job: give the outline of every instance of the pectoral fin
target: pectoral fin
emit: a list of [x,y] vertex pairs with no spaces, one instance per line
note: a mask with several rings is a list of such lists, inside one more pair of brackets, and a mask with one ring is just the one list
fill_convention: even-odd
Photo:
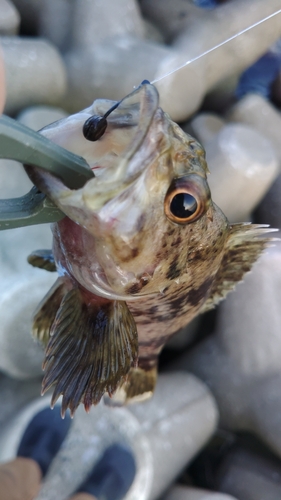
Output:
[[51,250],[36,250],[29,255],[27,259],[29,263],[30,264],[34,267],[36,267],[44,269],[51,272],[55,272],[57,270],[56,267],[54,257]]
[[76,288],[66,294],[54,320],[43,366],[45,373],[42,388],[43,392],[55,385],[52,401],[53,406],[61,394],[63,395],[62,406],[62,416],[68,407],[73,415],[79,404],[83,402],[87,412],[93,404],[97,404],[105,392],[112,395],[118,386],[125,378],[132,366],[136,366],[138,351],[138,341],[135,321],[125,302],[119,301],[111,301],[90,295],[85,295],[80,289]]
[[39,340],[45,347],[49,341],[51,328],[61,304],[62,300],[64,296],[69,290],[71,286],[65,278],[58,278],[50,290],[38,306],[34,316],[33,323],[33,328],[32,333],[35,339]]
[[205,312],[216,306],[220,301],[224,299],[229,292],[234,289],[237,283],[242,280],[244,275],[251,270],[252,266],[266,247],[276,240],[267,236],[267,233],[277,231],[266,226],[243,223],[241,224],[233,224],[230,228],[229,236],[225,246],[224,255],[211,290],[211,293],[200,312]]

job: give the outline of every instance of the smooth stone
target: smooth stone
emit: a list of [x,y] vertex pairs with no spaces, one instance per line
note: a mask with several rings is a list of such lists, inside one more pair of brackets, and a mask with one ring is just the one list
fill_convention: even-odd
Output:
[[[154,397],[147,402],[122,408],[111,408],[101,404],[92,408],[88,415],[81,406],[75,415],[73,424],[63,446],[51,465],[40,492],[36,500],[60,500],[67,498],[82,482],[107,447],[117,441],[130,445],[134,452],[137,464],[137,473],[133,484],[125,499],[130,500],[156,500],[167,488],[186,465],[208,440],[215,429],[218,416],[214,399],[204,384],[191,375],[182,373],[160,375]],[[0,434],[0,461],[9,460],[14,456],[21,436],[30,419],[41,409],[49,405],[50,398],[46,396],[41,399],[37,399],[23,411],[10,420]]]
[[[0,199],[11,198],[15,198],[21,196],[25,194],[31,189],[33,185],[27,176],[25,172],[22,164],[16,161],[4,159],[0,159]],[[2,230],[0,233],[0,239],[1,241],[1,236]]]
[[[279,0],[272,0],[266,3],[262,0],[249,0],[246,10],[244,0],[237,0],[233,2],[227,2],[210,11],[200,9],[200,15],[193,15],[189,17],[185,29],[173,42],[171,47],[177,54],[177,59],[164,61],[158,66],[154,81],[160,93],[162,106],[175,121],[184,121],[199,108],[206,94],[231,74],[238,75],[266,51],[281,35],[281,24],[277,15],[268,20],[266,26],[262,25],[235,39],[194,62],[190,62],[208,50],[256,22],[278,10],[280,6]],[[178,68],[182,64],[186,64],[183,68],[168,76],[169,72]]]
[[244,430],[253,432],[281,458],[281,396],[280,392],[281,380],[280,360],[281,356],[281,312],[280,308],[281,274],[281,249],[279,245],[268,250],[254,266],[252,272],[247,275],[244,281],[219,307],[215,334],[203,341],[171,365],[170,369],[184,369],[192,372],[206,383],[214,395],[219,408],[222,427],[231,430]]
[[185,378],[183,373],[160,374],[154,395],[150,401],[130,406],[130,411],[138,420],[150,443],[153,460],[153,481],[151,491],[149,495],[149,500],[156,500],[176,478],[183,469],[208,440],[215,430],[218,416],[214,399],[204,384],[199,383],[198,379],[189,374]]
[[32,401],[39,398],[41,391],[41,377],[27,380],[21,380],[15,379],[0,373],[0,395],[2,403],[0,406],[0,424],[1,434],[6,425],[11,421],[17,418],[17,416],[22,409]]
[[200,316],[197,316],[187,325],[175,333],[167,343],[164,348],[166,348],[178,351],[185,348],[193,342],[199,329],[200,321]]
[[144,27],[144,38],[154,41],[158,43],[164,43],[164,38],[160,30],[155,24],[148,20],[147,19],[143,19]]
[[7,0],[0,0],[0,35],[15,35],[18,33],[20,22],[20,16],[15,6],[11,1]]
[[57,50],[47,41],[38,39],[14,37],[1,37],[0,41],[4,55],[7,93],[7,98],[5,108],[5,114],[15,113],[25,107],[36,104],[57,104],[66,91],[66,75],[63,61]]
[[40,225],[29,226],[0,231],[0,274],[1,280],[22,274],[29,273],[31,277],[31,274],[37,272],[45,274],[46,271],[33,269],[28,263],[27,260],[28,255],[33,251],[39,248],[44,249],[52,248],[52,235],[48,224],[44,224]]
[[17,117],[18,121],[22,123],[32,129],[37,131],[48,125],[52,123],[60,120],[67,117],[68,115],[63,109],[49,106],[33,106],[22,111]]
[[249,215],[263,197],[278,175],[278,160],[274,149],[268,139],[251,127],[243,124],[226,124],[213,139],[204,144],[208,166],[211,173],[208,180],[212,194],[212,199],[221,209],[231,222],[249,221]]
[[104,0],[101,2],[94,2],[91,0],[75,0],[73,14],[72,44],[75,48],[86,49],[92,49],[97,45],[102,43],[106,38],[123,36],[127,34],[142,38],[144,35],[144,25],[137,0],[120,0],[117,2],[114,0]]
[[31,334],[32,328],[32,319],[37,306],[51,287],[56,278],[50,273],[39,271],[35,273],[18,274],[6,280],[1,279],[0,310],[1,323],[0,324],[0,369],[6,374],[12,377],[23,379],[38,377],[42,376],[42,364],[44,356],[44,351],[41,345],[33,339]]
[[187,486],[176,485],[171,488],[160,500],[235,500],[233,496],[226,495],[222,493],[213,492],[205,490]]
[[223,459],[218,472],[217,482],[219,490],[236,496],[240,500],[276,500],[281,498],[281,463],[266,456],[237,446],[234,450],[230,451]]
[[[144,79],[154,82],[160,93],[160,105],[175,121],[184,121],[199,108],[206,93],[231,73],[239,74],[254,61],[278,39],[281,34],[281,27],[276,16],[267,21],[266,27],[258,27],[250,31],[247,35],[234,40],[220,49],[175,72],[178,67],[183,64],[252,23],[269,14],[277,7],[278,0],[272,0],[266,4],[261,0],[255,0],[255,8],[244,10],[243,0],[237,0],[235,4],[228,2],[211,11],[199,9],[200,15],[190,16],[186,31],[177,38],[171,47],[149,43],[136,37],[122,36],[104,39],[103,42],[85,51],[74,50],[69,53],[66,59],[68,70],[70,85],[66,101],[68,110],[73,112],[90,104],[93,99],[99,97],[121,99]],[[237,49],[243,41],[243,51]],[[225,26],[225,32],[221,33],[221,25]],[[167,76],[170,71],[174,73]]]
[[244,123],[254,127],[260,133],[271,141],[275,149],[278,156],[280,169],[281,169],[281,144],[280,140],[281,118],[281,112],[275,107],[264,97],[258,94],[248,94],[237,102],[227,113],[227,119],[232,122]]
[[70,49],[72,42],[73,21],[73,17],[75,2],[67,0],[47,0],[49,1],[40,2],[40,9],[38,13],[38,30],[39,36],[47,39],[53,43],[60,51],[65,52]]
[[140,5],[143,15],[157,26],[162,33],[167,43],[169,43],[182,32],[185,30],[188,18],[196,13],[196,15],[203,15],[202,10],[195,6],[192,0],[183,1],[181,0],[173,0],[173,3],[169,0],[140,0]]
[[210,140],[214,139],[221,129],[224,127],[225,123],[224,119],[213,113],[199,113],[196,117],[186,124],[181,125],[182,129],[186,132],[195,137],[202,145],[206,145]]
[[24,32],[31,33],[35,35],[38,31],[38,22],[43,2],[38,2],[38,0],[13,0],[13,3],[17,9],[20,15],[21,27],[24,31]]
[[73,50],[65,56],[65,61],[68,73],[69,86],[63,105],[70,112],[76,112],[90,105],[94,99],[103,98],[118,100],[132,92],[134,87],[139,85],[145,79],[152,80],[160,61],[165,61],[176,56],[170,48],[150,40],[142,40],[131,35],[125,35],[105,39],[102,43],[98,44],[90,50],[80,49]]
[[[190,16],[185,29],[173,43],[174,48],[186,54],[186,61],[226,40],[232,36],[280,9],[280,0],[270,0],[266,2],[262,0],[248,0],[246,9],[244,0],[237,0],[233,2],[227,2],[211,10],[200,10],[200,16]],[[210,89],[230,75],[240,74],[266,52],[281,35],[280,17],[276,15],[262,24],[252,29],[216,50],[201,58],[201,63],[205,68],[205,90]]]
[[[170,47],[148,40],[143,40],[128,35],[117,37],[107,38],[100,44],[89,50],[72,50],[65,58],[68,74],[69,88],[62,106],[70,112],[75,112],[82,108],[90,105],[95,98],[106,98],[116,100],[122,99],[145,79],[154,82],[160,93],[160,106],[176,121],[182,121],[197,110],[202,100],[204,92],[202,66],[195,63],[189,73],[188,77],[180,71],[158,82],[157,79],[172,71],[184,62],[186,56],[174,50]],[[185,87],[188,80],[188,93]]]
[[0,48],[0,113],[3,113],[6,97],[6,79],[4,63],[4,58],[3,53],[1,47]]

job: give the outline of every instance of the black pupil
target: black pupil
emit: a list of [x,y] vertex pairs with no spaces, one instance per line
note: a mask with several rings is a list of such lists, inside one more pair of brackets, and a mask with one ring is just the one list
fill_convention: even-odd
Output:
[[177,193],[173,198],[170,205],[170,209],[173,215],[178,218],[184,219],[188,218],[196,212],[197,208],[197,202],[195,198],[191,195],[187,193]]

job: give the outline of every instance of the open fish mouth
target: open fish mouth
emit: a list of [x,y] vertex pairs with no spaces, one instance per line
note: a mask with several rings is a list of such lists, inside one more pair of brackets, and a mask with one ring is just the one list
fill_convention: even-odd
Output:
[[151,162],[152,158],[159,154],[154,141],[146,145],[146,152],[144,153],[142,146],[147,136],[156,112],[163,114],[162,110],[158,109],[159,96],[155,86],[145,83],[123,99],[119,104],[117,109],[110,114],[107,120],[107,129],[101,138],[96,142],[92,142],[83,137],[83,124],[92,114],[98,117],[102,117],[112,105],[112,101],[104,100],[98,100],[89,108],[41,130],[41,133],[53,141],[78,155],[83,156],[97,176],[87,182],[83,188],[72,190],[66,187],[61,180],[37,168],[28,167],[27,171],[33,182],[62,209],[67,216],[79,223],[73,216],[73,210],[88,210],[95,213],[99,210],[109,201],[120,194],[136,180]]

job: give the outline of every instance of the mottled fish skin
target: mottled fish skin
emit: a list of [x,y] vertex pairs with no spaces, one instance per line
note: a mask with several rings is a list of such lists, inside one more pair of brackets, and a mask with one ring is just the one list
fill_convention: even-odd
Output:
[[[153,389],[158,354],[171,335],[190,321],[207,303],[218,302],[235,284],[251,266],[268,242],[261,227],[251,232],[242,225],[230,226],[222,211],[212,202],[207,180],[208,171],[203,148],[195,139],[185,133],[158,106],[158,93],[153,85],[145,84],[124,99],[120,105],[108,118],[108,127],[103,137],[95,143],[86,140],[82,134],[83,122],[93,114],[103,115],[113,104],[108,101],[96,101],[91,108],[46,128],[42,133],[61,145],[85,157],[97,176],[80,189],[71,191],[59,180],[37,168],[28,166],[27,170],[34,183],[64,211],[67,217],[53,226],[54,242],[53,251],[59,275],[78,289],[81,297],[92,293],[96,304],[98,300],[124,301],[134,319],[138,334],[138,370],[128,363],[119,381],[132,386],[126,392],[135,395],[145,391],[145,373],[149,374],[147,384],[149,394]],[[188,193],[197,201],[197,213],[184,220],[174,218],[169,203],[178,189]],[[76,410],[67,387],[60,392],[69,395],[63,406]],[[36,328],[41,331],[46,318],[39,315]],[[229,259],[235,259],[235,272],[230,272]],[[134,327],[131,320],[128,322],[131,337]],[[227,268],[227,284],[224,277],[224,267]],[[130,313],[122,306],[127,318]],[[52,304],[44,307],[49,311]]]

